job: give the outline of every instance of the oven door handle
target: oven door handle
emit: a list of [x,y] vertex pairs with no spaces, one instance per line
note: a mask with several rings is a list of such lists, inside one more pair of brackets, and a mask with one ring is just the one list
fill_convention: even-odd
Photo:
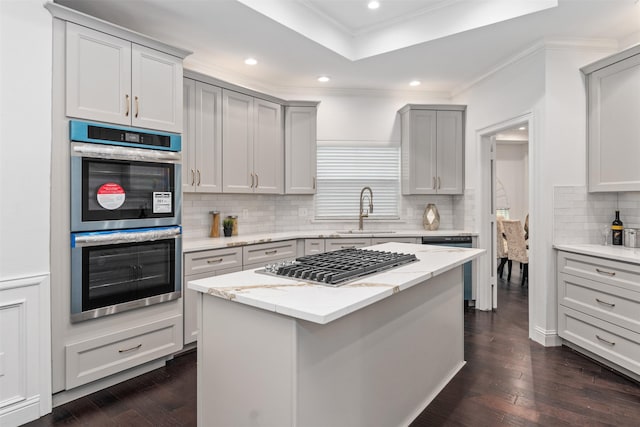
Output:
[[72,156],[122,160],[146,161],[153,162],[175,163],[181,161],[181,155],[179,152],[159,150],[144,149],[112,145],[74,142],[71,145],[71,152]]
[[165,227],[145,229],[129,230],[121,230],[98,232],[72,233],[71,238],[71,247],[77,247],[98,246],[110,244],[138,242],[152,241],[180,237],[181,233],[181,226],[175,226],[173,227]]

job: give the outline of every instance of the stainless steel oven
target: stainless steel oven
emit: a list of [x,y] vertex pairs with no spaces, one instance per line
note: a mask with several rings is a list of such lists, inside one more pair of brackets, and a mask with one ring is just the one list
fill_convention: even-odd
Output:
[[125,127],[78,121],[70,121],[71,149],[71,231],[87,231],[177,225],[181,220],[181,135]]
[[181,226],[71,233],[71,322],[77,322],[176,299],[181,296]]

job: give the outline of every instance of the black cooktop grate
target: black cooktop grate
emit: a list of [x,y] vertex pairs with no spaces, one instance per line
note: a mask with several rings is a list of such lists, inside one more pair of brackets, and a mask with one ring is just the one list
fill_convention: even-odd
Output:
[[268,266],[264,271],[275,275],[301,279],[333,286],[338,286],[355,279],[394,268],[417,260],[416,255],[381,251],[351,248],[341,250],[301,257],[292,262]]

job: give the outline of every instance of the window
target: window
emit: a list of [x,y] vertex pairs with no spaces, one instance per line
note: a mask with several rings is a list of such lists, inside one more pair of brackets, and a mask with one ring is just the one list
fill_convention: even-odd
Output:
[[[389,219],[397,219],[399,215],[398,209],[400,189],[400,147],[372,143],[352,144],[347,146],[345,142],[339,145],[319,142],[317,154],[317,173],[316,218],[321,219],[353,219],[358,217],[360,194],[363,187],[368,186],[372,188],[374,209],[368,218]],[[365,207],[369,202],[365,200]]]

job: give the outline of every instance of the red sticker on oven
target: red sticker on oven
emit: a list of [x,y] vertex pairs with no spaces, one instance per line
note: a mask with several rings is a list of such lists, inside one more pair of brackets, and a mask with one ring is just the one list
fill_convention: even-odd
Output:
[[122,206],[125,200],[125,192],[123,188],[119,184],[110,182],[102,185],[98,188],[97,195],[97,200],[100,206],[108,210],[113,210],[117,209]]

